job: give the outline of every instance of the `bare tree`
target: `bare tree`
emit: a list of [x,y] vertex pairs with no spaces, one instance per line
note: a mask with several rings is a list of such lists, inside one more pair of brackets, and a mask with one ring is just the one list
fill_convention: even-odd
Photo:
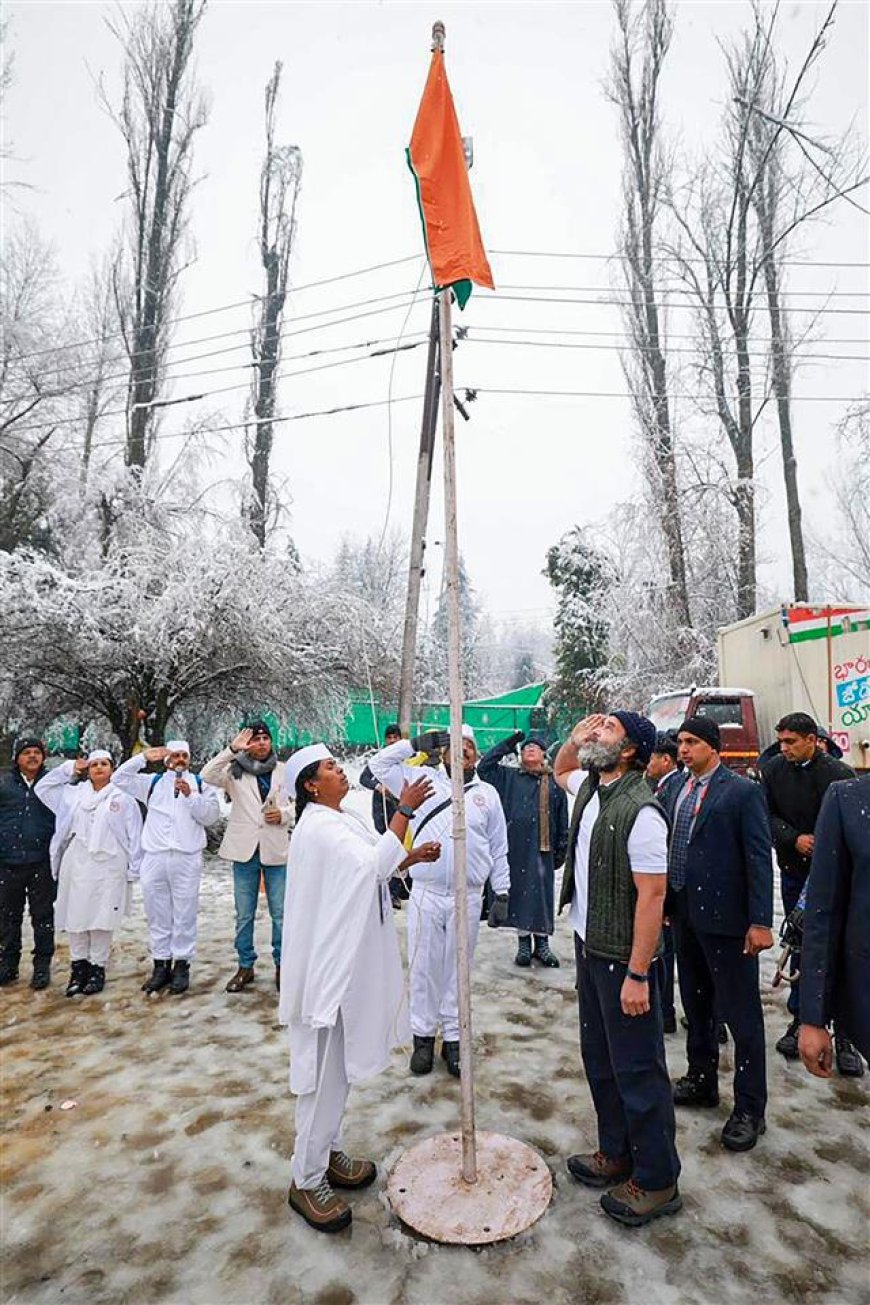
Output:
[[160,394],[173,293],[180,274],[190,191],[193,141],[207,117],[205,102],[195,86],[191,66],[193,39],[205,8],[205,0],[172,0],[171,4],[154,4],[120,13],[109,25],[126,53],[121,108],[113,111],[104,90],[102,98],[123,135],[126,147],[131,210],[126,253],[116,272],[116,298],[130,364],[125,462],[140,471],[145,465],[156,423],[154,404]]
[[254,366],[251,401],[255,421],[253,432],[247,431],[246,450],[252,478],[252,493],[247,509],[248,520],[260,547],[264,549],[270,516],[270,491],[269,474],[277,396],[276,371],[280,361],[282,320],[285,306],[290,262],[296,228],[296,210],[302,175],[302,153],[295,145],[277,146],[275,142],[275,117],[282,70],[281,62],[277,61],[265,91],[265,123],[266,149],[260,176],[259,248],[264,275],[264,293],[258,300],[258,316],[251,343]]
[[620,243],[623,269],[629,295],[629,306],[625,311],[632,350],[624,365],[643,444],[650,488],[667,551],[669,602],[672,626],[689,627],[691,622],[668,377],[667,352],[659,285],[660,252],[657,229],[662,210],[669,168],[661,140],[659,86],[664,63],[671,41],[673,26],[667,0],[647,0],[637,15],[633,15],[630,0],[613,0],[618,30],[612,53],[607,93],[619,112],[623,154],[623,222]]

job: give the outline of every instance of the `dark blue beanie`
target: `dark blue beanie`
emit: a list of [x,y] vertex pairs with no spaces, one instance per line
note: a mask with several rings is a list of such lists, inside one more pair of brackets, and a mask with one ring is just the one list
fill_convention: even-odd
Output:
[[643,765],[647,765],[655,749],[657,733],[655,726],[651,720],[640,713],[622,710],[609,712],[612,717],[620,721],[629,740],[636,745],[636,760]]

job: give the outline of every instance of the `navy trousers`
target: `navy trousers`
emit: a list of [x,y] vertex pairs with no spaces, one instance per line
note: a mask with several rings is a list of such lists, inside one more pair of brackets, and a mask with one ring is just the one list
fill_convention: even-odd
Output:
[[[808,876],[808,871],[802,874],[780,867],[780,883],[784,914],[786,918],[795,908]],[[799,982],[790,985],[787,1008],[793,1018],[798,1018],[799,1012]],[[790,971],[792,975],[799,966],[799,955],[793,952],[790,958]]]
[[22,928],[25,905],[29,905],[34,944],[33,957],[52,958],[55,949],[54,926],[54,904],[57,892],[57,883],[52,876],[50,864],[47,859],[41,862],[26,864],[0,862],[0,964],[10,970],[18,970],[22,946]]
[[575,935],[581,1054],[597,1117],[599,1148],[610,1159],[633,1158],[633,1179],[646,1191],[660,1191],[675,1184],[681,1168],[675,1145],[675,1122],[672,1092],[665,1056],[658,963],[650,967],[650,1011],[634,1018],[621,1012],[620,995],[627,965],[586,955],[581,940]]
[[719,1048],[716,1026],[719,1019],[728,1025],[734,1040],[734,1107],[759,1119],[764,1116],[767,1100],[765,1034],[759,986],[759,958],[743,955],[744,938],[698,932],[689,923],[684,891],[676,894],[671,919],[675,932],[677,967],[682,1005],[688,1021],[687,1058],[690,1073],[715,1082],[718,1070]]

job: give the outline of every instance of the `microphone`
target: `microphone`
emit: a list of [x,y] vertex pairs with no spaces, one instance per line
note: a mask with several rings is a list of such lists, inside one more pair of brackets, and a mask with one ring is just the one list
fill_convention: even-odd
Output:
[[179,761],[174,768],[176,776],[174,792],[174,798],[177,799],[180,791],[179,785],[185,769],[184,763]]

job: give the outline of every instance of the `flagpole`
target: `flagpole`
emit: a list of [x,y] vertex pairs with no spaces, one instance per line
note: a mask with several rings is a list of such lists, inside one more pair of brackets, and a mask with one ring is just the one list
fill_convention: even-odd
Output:
[[467,1184],[477,1182],[474,1101],[468,913],[466,824],[462,735],[463,698],[459,588],[459,566],[454,425],[451,293],[449,286],[440,293],[440,334],[445,534],[445,585],[448,620],[448,662],[452,799],[453,886],[454,894],[461,1078],[462,1177]]

